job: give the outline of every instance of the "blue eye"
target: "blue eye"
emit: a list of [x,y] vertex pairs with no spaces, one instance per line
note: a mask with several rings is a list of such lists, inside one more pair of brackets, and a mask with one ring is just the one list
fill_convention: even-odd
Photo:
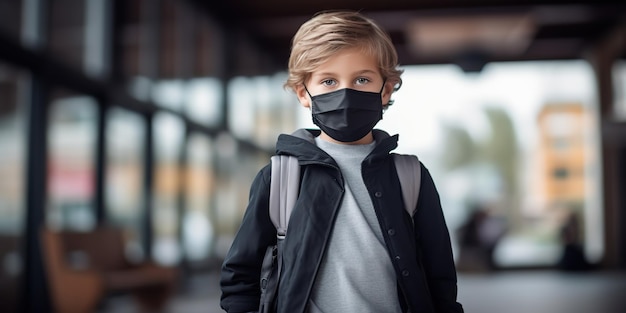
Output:
[[321,82],[321,83],[326,86],[332,86],[336,84],[336,81],[331,79],[328,79]]
[[362,77],[357,79],[356,79],[355,83],[358,85],[363,85],[368,83],[371,81],[367,78]]

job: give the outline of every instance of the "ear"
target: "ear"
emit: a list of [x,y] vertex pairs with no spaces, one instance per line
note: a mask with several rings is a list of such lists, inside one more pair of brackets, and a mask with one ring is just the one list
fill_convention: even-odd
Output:
[[382,102],[385,106],[390,101],[392,93],[393,93],[394,89],[394,83],[389,81],[386,81],[381,95],[382,97]]
[[296,95],[301,105],[306,108],[310,108],[311,106],[311,101],[309,96],[305,89],[303,85],[299,85],[295,87]]

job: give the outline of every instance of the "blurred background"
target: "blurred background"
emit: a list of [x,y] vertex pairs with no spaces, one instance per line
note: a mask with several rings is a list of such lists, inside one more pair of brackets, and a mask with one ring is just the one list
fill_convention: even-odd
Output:
[[[83,0],[0,0],[0,306],[3,312],[79,312],[74,302],[63,306],[60,293],[93,289],[91,304],[85,304],[83,312],[139,312],[143,308],[137,294],[166,299],[157,310],[169,312],[219,312],[219,268],[243,216],[252,179],[273,153],[276,136],[303,127],[313,127],[309,111],[301,107],[293,94],[283,89],[291,38],[301,24],[319,10],[351,8],[375,19],[391,36],[398,50],[404,82],[378,127],[401,135],[397,152],[417,154],[431,172],[439,190],[459,272],[459,298],[468,312],[626,312],[626,39],[626,5],[600,1],[408,1],[319,1]],[[80,253],[70,251],[70,238],[41,236],[44,229],[60,234],[93,234],[103,226],[118,229],[123,239],[119,249],[129,270],[147,263],[176,271],[175,286],[165,295],[152,293],[154,273],[131,281],[111,277],[112,269],[100,266],[88,249],[115,254],[111,239],[89,241]],[[71,278],[92,270],[95,283]]]

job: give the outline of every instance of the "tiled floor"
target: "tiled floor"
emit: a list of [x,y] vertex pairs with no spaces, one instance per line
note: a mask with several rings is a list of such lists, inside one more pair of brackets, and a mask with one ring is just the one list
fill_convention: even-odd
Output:
[[626,313],[626,272],[615,273],[599,272],[591,273],[567,274],[560,272],[540,271],[538,272],[520,272],[500,273],[489,275],[460,275],[459,280],[459,301],[464,304],[467,313],[525,313],[529,312],[538,313]]
[[[459,300],[464,306],[466,313],[626,313],[626,272],[597,272],[573,274],[549,271],[519,271],[515,272],[501,272],[490,274],[459,274]],[[219,297],[220,293],[216,273],[194,277],[188,292],[182,293],[171,302],[166,311],[168,313],[214,313],[223,312],[219,307]],[[104,305],[100,313],[134,313],[138,311],[129,299],[122,297],[109,299]]]

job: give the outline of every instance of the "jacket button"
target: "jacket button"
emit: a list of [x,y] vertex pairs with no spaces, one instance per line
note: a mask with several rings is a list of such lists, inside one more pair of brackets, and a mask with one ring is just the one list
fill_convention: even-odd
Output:
[[395,260],[399,261],[401,258],[399,255],[396,255],[395,258]]
[[395,229],[390,229],[389,228],[388,233],[390,236],[394,236],[395,234]]
[[403,269],[402,274],[404,277],[408,277],[410,273],[409,272],[408,270],[404,270]]
[[378,191],[376,192],[375,193],[375,197],[379,198],[382,197],[382,192]]

